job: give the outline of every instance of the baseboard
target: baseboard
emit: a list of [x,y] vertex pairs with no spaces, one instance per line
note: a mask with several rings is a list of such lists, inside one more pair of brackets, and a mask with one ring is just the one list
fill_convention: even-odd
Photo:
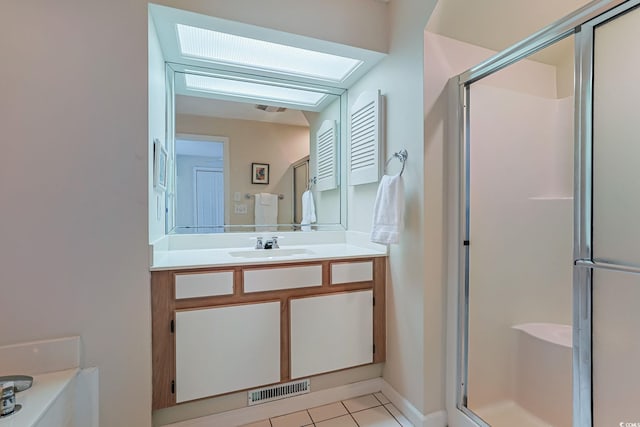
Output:
[[314,392],[303,395],[249,407],[242,408],[208,416],[166,425],[166,427],[200,427],[223,426],[238,426],[331,403],[381,391],[405,416],[415,427],[447,427],[447,414],[444,410],[424,415],[385,381],[381,377],[368,380],[354,383]]
[[200,427],[223,426],[239,426],[273,417],[303,410],[310,408],[381,391],[383,381],[381,377],[314,392],[303,395],[249,407],[242,408],[221,413],[167,425],[173,427]]
[[386,381],[382,380],[381,392],[386,396],[415,427],[447,427],[447,413],[443,410],[424,415],[409,401],[401,395],[390,385]]
[[448,427],[448,420],[447,413],[445,410],[441,410],[429,414],[425,416],[423,427]]

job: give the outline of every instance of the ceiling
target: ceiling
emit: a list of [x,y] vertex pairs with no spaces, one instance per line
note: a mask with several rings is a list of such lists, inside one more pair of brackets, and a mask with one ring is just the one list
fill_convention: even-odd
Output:
[[185,114],[233,119],[249,120],[308,127],[309,124],[302,111],[289,109],[283,112],[268,112],[257,109],[255,104],[221,100],[209,98],[197,97],[180,95],[176,95],[175,108],[177,114]]
[[[528,0],[439,0],[427,26],[426,30],[448,37],[496,51],[504,50],[588,3],[586,0],[544,0],[540,1]],[[254,104],[179,95],[176,98],[176,113],[260,121],[299,126],[309,126],[303,112],[289,109],[280,113],[270,113],[256,109]],[[556,66],[573,55],[573,39],[569,38],[534,55],[531,59]]]
[[[243,73],[257,75],[263,78],[283,79],[300,84],[315,86],[319,85],[345,89],[357,81],[386,56],[383,53],[271,29],[154,4],[149,4],[149,11],[154,23],[165,61],[190,67],[215,68],[218,72]],[[292,63],[299,57],[306,58],[310,63],[323,67],[323,71],[329,70],[341,57],[360,62],[360,64],[341,77],[307,71],[298,73],[289,69],[284,63],[273,64],[274,59],[288,58]],[[256,49],[268,49],[273,56],[265,65],[250,55],[246,57],[237,51],[230,53],[224,49],[240,46],[252,46],[254,41],[261,43]],[[183,53],[179,35],[180,27],[194,30],[194,36],[184,40],[189,47],[194,43],[196,55]],[[325,59],[318,59],[316,55],[311,56],[305,55],[305,51],[314,52]],[[223,35],[217,37],[218,43],[212,43],[212,34]],[[215,53],[213,58],[205,54],[210,51]],[[239,38],[235,45],[231,45],[232,41]]]
[[[269,29],[157,5],[150,5],[149,10],[158,35],[165,61],[170,63],[175,75],[196,75],[236,83],[240,82],[255,86],[262,86],[292,91],[326,94],[318,104],[311,105],[298,101],[288,101],[275,97],[273,90],[265,92],[229,92],[209,90],[195,90],[188,88],[184,78],[175,78],[176,113],[259,121],[308,127],[308,122],[302,110],[319,112],[336,99],[335,95],[340,94],[385,57],[382,53]],[[209,61],[207,56],[191,56],[183,54],[177,30],[178,26],[193,29],[199,36],[193,38],[195,45],[201,40],[210,40],[200,33],[204,30],[208,34],[226,33],[227,39],[236,38],[254,39],[271,45],[275,52],[281,52],[276,46],[284,45],[295,49],[295,55],[303,55],[303,50],[318,52],[327,60],[320,61],[316,55],[305,61],[328,70],[342,57],[361,61],[361,65],[348,73],[339,81],[329,78],[319,77],[323,73],[299,74],[281,70],[270,62],[267,68],[253,67],[251,60],[245,63],[234,56],[237,52],[233,50],[232,61]],[[267,104],[271,106],[286,107],[287,111],[279,113],[262,111],[255,108],[255,104]],[[209,50],[229,53],[216,44]],[[272,96],[259,97],[267,92]],[[289,62],[297,62],[292,57]],[[335,56],[327,59],[328,54]]]
[[[585,0],[439,0],[427,26],[428,31],[496,51],[501,51],[513,45],[583,6],[590,2]],[[573,56],[573,41],[569,39],[537,54],[532,59],[555,66],[569,55]]]

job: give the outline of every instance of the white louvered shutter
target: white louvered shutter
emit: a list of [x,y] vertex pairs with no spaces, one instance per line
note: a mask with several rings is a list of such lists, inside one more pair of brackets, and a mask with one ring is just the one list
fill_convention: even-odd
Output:
[[382,166],[381,162],[382,148],[382,97],[379,91],[369,91],[361,94],[351,108],[350,117],[351,131],[349,149],[349,185],[355,185],[376,182],[380,179]]
[[322,123],[316,135],[316,154],[317,158],[316,185],[316,190],[319,191],[331,190],[337,188],[337,158],[338,156],[336,144],[337,139],[336,132],[336,122],[333,120],[327,120]]

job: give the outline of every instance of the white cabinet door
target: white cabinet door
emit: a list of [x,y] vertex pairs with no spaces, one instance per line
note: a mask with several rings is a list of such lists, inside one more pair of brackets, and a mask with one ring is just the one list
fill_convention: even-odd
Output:
[[263,303],[180,311],[176,312],[176,399],[177,403],[268,384],[280,382],[280,302]]
[[373,290],[367,290],[305,298],[291,299],[290,306],[291,321],[290,330],[291,378],[297,378],[332,371],[373,362]]

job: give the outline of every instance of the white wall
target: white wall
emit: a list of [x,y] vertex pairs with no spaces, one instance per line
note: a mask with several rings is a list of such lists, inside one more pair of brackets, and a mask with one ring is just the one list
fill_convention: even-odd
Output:
[[[406,201],[405,230],[398,245],[391,245],[387,283],[387,358],[383,378],[422,413],[437,411],[444,407],[442,395],[443,381],[441,348],[443,337],[441,322],[425,323],[425,318],[433,306],[439,307],[443,301],[438,295],[426,297],[433,285],[426,280],[424,266],[425,261],[423,220],[425,199],[423,188],[424,177],[423,166],[424,147],[423,104],[423,30],[436,1],[390,1],[390,54],[366,76],[349,90],[349,103],[353,103],[362,91],[380,89],[386,100],[386,150],[389,154],[406,147],[409,156],[404,174]],[[373,204],[378,184],[366,184],[348,188],[348,223],[351,230],[370,231]]]
[[[166,97],[165,61],[152,18],[148,16],[148,85],[149,131],[148,135],[149,145],[149,152],[153,154],[153,142],[156,138],[166,147],[166,134],[165,125],[166,115],[165,111]],[[165,233],[165,193],[155,190],[153,184],[153,156],[149,156],[148,162],[149,208],[149,239],[150,243],[162,237]]]
[[[290,225],[293,221],[293,172],[290,165],[309,154],[309,129],[306,127],[254,121],[217,118],[179,114],[176,118],[176,132],[181,133],[225,137],[229,138],[228,150],[229,160],[229,192],[226,196],[225,205],[229,212],[230,224],[237,225],[254,224],[254,199],[245,200],[244,195],[265,192],[284,195],[284,199],[278,201],[278,223]],[[269,163],[269,185],[251,183],[251,163]],[[247,214],[234,214],[234,204],[247,204]],[[240,192],[242,197],[241,202],[234,202],[233,197],[235,192]]]
[[2,208],[0,227],[0,324],[7,325],[0,335],[0,344],[75,335],[81,335],[82,366],[98,366],[100,378],[100,426],[109,427],[150,425],[151,383],[151,336],[148,258],[148,120],[147,17],[146,2],[23,1],[11,0],[0,4],[0,53],[12,63],[0,68],[0,81],[4,82],[0,99],[0,125],[4,140],[4,164],[0,171],[0,197]]
[[[557,81],[557,94],[558,98],[564,98],[574,95],[574,87],[575,83],[574,70],[574,64],[575,60],[574,55],[568,55],[559,62],[556,67]],[[569,38],[572,48],[575,41],[575,37],[573,36]]]

